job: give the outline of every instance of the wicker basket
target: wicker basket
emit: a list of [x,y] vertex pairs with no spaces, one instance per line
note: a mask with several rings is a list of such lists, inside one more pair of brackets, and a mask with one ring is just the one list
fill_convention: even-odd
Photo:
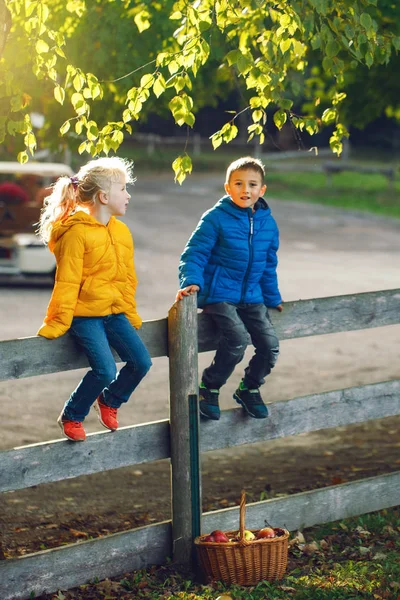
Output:
[[[222,581],[227,584],[254,585],[263,580],[272,581],[281,579],[286,571],[288,554],[288,541],[289,533],[286,529],[274,528],[277,537],[259,539],[248,541],[244,538],[245,524],[245,492],[242,492],[240,504],[240,517],[239,540],[224,543],[203,541],[206,535],[199,536],[194,541],[200,566],[207,578]],[[225,532],[228,537],[234,536],[238,532]],[[251,530],[255,533],[259,530]]]

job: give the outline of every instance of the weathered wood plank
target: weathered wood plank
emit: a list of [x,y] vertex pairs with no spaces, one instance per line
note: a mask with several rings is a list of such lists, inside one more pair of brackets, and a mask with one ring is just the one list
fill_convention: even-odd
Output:
[[[72,337],[67,334],[54,340],[48,340],[40,336],[0,341],[0,380],[16,379],[33,376],[82,368],[89,366],[86,356],[74,341]],[[157,320],[145,322],[139,332],[152,357],[167,356],[167,322],[166,318]],[[114,355],[118,360],[118,356],[114,351]]]
[[[281,340],[370,328],[400,323],[400,289],[385,291],[303,300],[285,303],[283,312],[279,313],[271,309],[270,315],[278,336]],[[199,353],[215,349],[217,341],[215,329],[206,315],[199,314]]]
[[[246,510],[246,527],[250,529],[256,529],[264,526],[266,518],[273,526],[284,526],[291,531],[314,525],[343,519],[399,505],[400,501],[400,471],[392,473],[329,487],[247,505]],[[203,533],[208,533],[214,529],[229,530],[239,529],[239,508],[235,507],[203,514]]]
[[30,445],[1,453],[0,470],[0,492],[25,488],[40,484],[72,478],[84,474],[90,474],[112,469],[166,458],[170,457],[169,423],[167,420],[122,428],[115,432],[101,432],[93,434],[89,434],[85,443],[81,444],[72,443],[67,440],[58,440],[51,442]]
[[[162,564],[171,553],[171,528],[169,522],[149,526],[134,530],[38,553],[0,563],[0,597],[4,600],[25,600],[33,590],[37,594],[54,592],[58,589],[65,589],[85,583],[96,577],[101,578],[110,577],[155,564]],[[246,512],[246,527],[253,529],[263,526],[265,518],[274,525],[294,530],[326,522],[330,522],[394,506],[400,505],[400,471],[385,475],[301,493],[286,497],[247,505]],[[203,533],[214,529],[233,530],[239,527],[239,507],[203,514]]]
[[[280,340],[288,339],[395,324],[400,322],[400,289],[307,300],[285,303],[285,311],[281,313],[271,310],[271,317]],[[0,380],[15,379],[37,375],[70,370],[88,366],[86,358],[67,335],[52,341],[37,337],[0,341]],[[143,323],[140,333],[149,350],[152,357],[167,356],[167,318]],[[212,322],[205,314],[199,314],[198,319],[198,350],[202,352],[215,349],[217,340]]]
[[253,419],[245,416],[241,408],[222,411],[220,422],[204,421],[201,425],[201,451],[207,451],[269,440],[328,428],[332,428],[400,414],[400,380],[386,382],[317,394],[268,404],[270,416],[264,421]]
[[[361,422],[400,414],[400,380],[313,395],[269,404],[270,417],[263,422],[245,417],[241,408],[222,411],[220,422],[201,421],[200,447],[202,452],[264,441],[317,430]],[[65,440],[32,445],[1,453],[0,470],[0,492],[17,489],[111,469],[170,457],[168,420],[153,423],[123,428],[114,433],[104,432],[89,435],[85,444],[73,444]]]
[[137,529],[41,552],[16,559],[0,561],[0,600],[26,600],[33,591],[35,597],[44,593],[53,593],[58,590],[71,588],[91,581],[96,578],[102,579],[119,575],[156,564],[163,564],[171,554],[171,522],[164,522]]
[[[194,527],[200,528],[201,510],[200,475],[198,438],[191,441],[191,433],[198,432],[198,414],[196,402],[196,413],[191,415],[195,422],[194,427],[190,428],[190,398],[196,398],[198,390],[197,316],[196,296],[188,296],[184,301],[175,303],[170,310],[168,317],[170,393],[171,464],[173,493],[172,500],[173,561],[181,565],[190,566],[192,557],[192,541],[199,532],[194,532]],[[197,470],[196,477],[192,477],[193,469]]]

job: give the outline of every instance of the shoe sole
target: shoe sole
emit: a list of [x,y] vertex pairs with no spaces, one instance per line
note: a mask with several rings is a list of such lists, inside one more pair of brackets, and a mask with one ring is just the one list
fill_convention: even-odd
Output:
[[76,442],[82,442],[86,440],[86,437],[82,439],[75,439],[68,436],[65,432],[64,428],[62,424],[62,412],[57,420],[57,422],[58,424],[61,429],[64,436],[66,438],[71,441]]
[[100,422],[102,426],[110,431],[116,431],[118,428],[118,426],[114,428],[109,427],[109,426],[104,423],[101,417],[101,411],[98,402],[98,400],[96,400],[94,407],[98,415],[99,422]]
[[259,419],[263,419],[268,417],[268,411],[267,414],[264,416],[262,416],[256,415],[249,411],[249,410],[243,401],[235,394],[234,393],[233,397],[236,401],[239,405],[240,404],[247,413],[247,414],[253,418]]
[[213,420],[217,421],[220,420],[220,415],[215,416],[211,416],[202,412],[201,408],[199,408],[199,412],[202,417],[209,420]]

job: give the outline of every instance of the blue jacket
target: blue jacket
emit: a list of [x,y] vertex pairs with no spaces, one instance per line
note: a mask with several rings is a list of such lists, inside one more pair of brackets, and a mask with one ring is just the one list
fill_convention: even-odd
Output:
[[180,288],[196,284],[201,288],[198,294],[198,306],[222,302],[230,302],[234,304],[247,303],[262,303],[273,308],[282,302],[277,280],[277,252],[279,245],[279,231],[270,209],[264,199],[260,198],[255,205],[255,212],[250,208],[241,208],[234,203],[228,195],[218,201],[216,205],[204,214],[182,253],[179,268]]

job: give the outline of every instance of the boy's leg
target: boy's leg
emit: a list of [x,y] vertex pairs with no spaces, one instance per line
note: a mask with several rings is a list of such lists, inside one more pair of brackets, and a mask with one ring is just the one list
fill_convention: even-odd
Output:
[[91,369],[83,378],[66,403],[62,415],[64,419],[81,422],[85,419],[93,403],[102,391],[116,377],[116,368],[115,361],[108,342],[104,324],[104,317],[75,317],[72,322],[70,333],[75,337],[87,356]]
[[131,324],[124,313],[123,314],[110,315],[104,318],[105,331],[110,345],[116,350],[122,361],[126,363],[124,367],[120,370],[115,378],[105,386],[103,393],[104,403],[108,406],[116,409],[120,407],[122,403],[126,403],[132,393],[149,370],[152,364],[151,358],[147,349],[136,330]]
[[216,325],[220,337],[216,354],[211,365],[203,371],[202,381],[207,388],[218,389],[224,385],[236,366],[242,359],[247,346],[250,340],[249,335],[235,305],[224,302],[205,306],[204,312],[212,317]]
[[255,348],[255,352],[249,363],[245,371],[244,383],[247,388],[259,388],[264,382],[264,378],[269,374],[276,363],[279,353],[279,341],[269,317],[268,310],[266,306],[262,304],[250,304],[239,307],[238,311],[251,337],[252,343]]

